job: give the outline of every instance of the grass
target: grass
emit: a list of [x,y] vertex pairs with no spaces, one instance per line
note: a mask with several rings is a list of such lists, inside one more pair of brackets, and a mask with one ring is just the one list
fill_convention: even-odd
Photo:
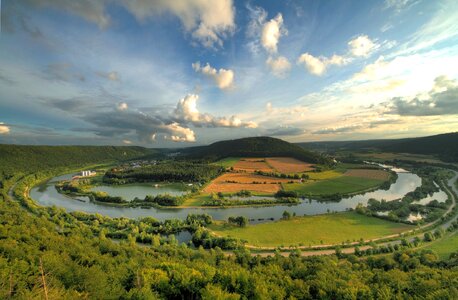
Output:
[[352,212],[345,212],[331,214],[302,217],[297,217],[290,220],[285,220],[248,226],[244,228],[236,227],[223,222],[218,222],[209,226],[218,235],[229,236],[246,240],[250,245],[273,247],[279,246],[302,245],[331,244],[340,243],[348,241],[356,241],[362,238],[366,240],[402,232],[413,228],[413,226],[404,224],[391,222],[376,218],[362,215]]
[[208,194],[201,194],[188,199],[187,199],[183,202],[182,206],[188,206],[192,207],[193,206],[203,206],[204,201],[206,200],[210,200],[211,198],[212,197]]
[[301,195],[323,195],[339,193],[342,194],[353,193],[363,191],[378,186],[384,182],[383,180],[370,179],[366,178],[346,176],[341,176],[326,180],[315,182],[298,183],[288,184],[283,184],[283,188],[287,191],[295,191]]
[[233,157],[230,157],[219,160],[213,164],[219,165],[223,167],[228,168],[232,167],[241,159],[239,158]]
[[451,234],[451,235],[437,241],[431,243],[423,248],[421,249],[425,249],[432,250],[438,254],[441,260],[442,259],[448,259],[451,253],[454,252],[458,251],[458,232],[456,231]]
[[308,175],[310,179],[315,180],[323,180],[335,178],[343,175],[341,173],[334,170],[327,170],[329,171],[317,172],[305,172],[307,173],[304,173]]

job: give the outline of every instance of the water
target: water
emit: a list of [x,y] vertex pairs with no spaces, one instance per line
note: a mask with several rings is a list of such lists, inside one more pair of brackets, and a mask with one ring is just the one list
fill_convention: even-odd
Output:
[[345,211],[351,208],[355,208],[360,203],[365,206],[370,198],[390,200],[398,199],[421,185],[421,178],[414,174],[410,173],[399,173],[397,181],[391,185],[388,190],[379,190],[343,199],[338,202],[321,202],[317,200],[309,199],[303,200],[300,204],[294,205],[261,206],[255,207],[211,208],[170,208],[164,209],[135,207],[135,208],[109,206],[90,202],[77,201],[58,193],[54,187],[54,183],[59,180],[70,178],[72,174],[57,177],[52,179],[48,182],[31,189],[31,197],[41,205],[46,206],[56,206],[64,208],[68,211],[81,211],[89,213],[98,213],[112,217],[120,217],[135,218],[151,216],[159,220],[174,219],[172,218],[185,219],[187,215],[191,213],[198,214],[207,213],[217,220],[225,220],[230,216],[236,216],[243,215],[250,219],[266,219],[270,218],[279,219],[282,217],[282,213],[286,210],[297,215],[312,215],[321,214],[334,211]]
[[164,183],[151,184],[153,183],[137,183],[139,184],[115,185],[106,185],[96,186],[90,189],[93,191],[99,191],[108,193],[111,196],[118,196],[128,201],[130,201],[135,198],[144,199],[148,195],[155,196],[161,194],[168,194],[174,196],[178,196],[186,194],[187,192],[186,186],[184,184],[176,183],[162,184]]

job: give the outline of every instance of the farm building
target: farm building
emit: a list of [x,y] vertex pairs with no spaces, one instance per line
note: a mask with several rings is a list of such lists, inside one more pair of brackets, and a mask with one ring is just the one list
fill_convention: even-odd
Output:
[[91,176],[95,175],[97,173],[90,170],[84,170],[86,171],[81,171],[80,174],[80,176],[84,177]]

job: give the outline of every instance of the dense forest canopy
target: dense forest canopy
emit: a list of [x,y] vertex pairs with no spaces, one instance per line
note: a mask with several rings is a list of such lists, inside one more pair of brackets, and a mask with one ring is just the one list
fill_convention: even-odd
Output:
[[189,148],[182,150],[182,153],[188,157],[218,159],[228,157],[279,157],[283,156],[292,157],[310,163],[327,163],[331,162],[327,158],[323,157],[316,153],[305,150],[298,146],[279,139],[268,137],[249,137],[251,138],[246,138],[231,140],[217,142],[207,146]]

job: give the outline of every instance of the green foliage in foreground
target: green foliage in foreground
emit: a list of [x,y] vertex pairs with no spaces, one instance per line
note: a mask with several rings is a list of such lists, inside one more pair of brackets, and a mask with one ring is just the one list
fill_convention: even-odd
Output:
[[[100,228],[99,218],[82,222],[65,213],[49,214],[45,212],[56,209],[35,208],[29,211],[6,199],[6,191],[21,174],[42,169],[48,171],[36,177],[37,181],[47,174],[52,177],[57,170],[47,170],[55,163],[51,160],[61,161],[55,166],[64,171],[66,163],[77,164],[77,160],[64,161],[58,156],[51,158],[51,151],[45,161],[35,160],[30,169],[19,163],[16,170],[13,161],[27,161],[28,156],[0,157],[3,162],[7,161],[8,171],[15,171],[5,176],[4,164],[0,164],[1,187],[0,200],[0,299],[44,299],[46,292],[49,299],[244,299],[318,299],[370,299],[411,298],[458,299],[458,264],[456,260],[442,262],[431,252],[398,252],[393,255],[369,260],[361,260],[353,256],[339,260],[335,256],[325,257],[299,258],[296,252],[290,257],[275,256],[270,258],[252,257],[244,250],[237,251],[234,256],[226,257],[221,250],[194,250],[183,246],[162,244],[153,239],[150,246],[138,246],[133,238],[128,237],[127,242],[116,243],[106,238],[101,229],[97,236],[94,229]],[[138,227],[131,228],[131,221],[126,219],[110,220],[134,232]],[[99,162],[98,158],[87,157],[84,163],[91,164]],[[192,218],[186,221],[201,222]]]

